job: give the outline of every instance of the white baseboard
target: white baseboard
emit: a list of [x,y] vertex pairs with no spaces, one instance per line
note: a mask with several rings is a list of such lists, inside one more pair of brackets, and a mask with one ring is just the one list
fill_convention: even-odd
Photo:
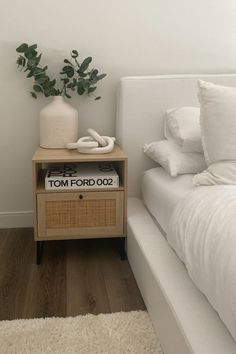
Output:
[[33,212],[31,211],[21,211],[19,212],[0,212],[0,229],[7,228],[11,228],[32,227],[33,225]]

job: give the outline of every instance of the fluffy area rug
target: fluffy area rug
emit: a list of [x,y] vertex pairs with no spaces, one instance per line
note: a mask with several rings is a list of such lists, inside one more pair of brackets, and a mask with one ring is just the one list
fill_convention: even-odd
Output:
[[155,334],[148,314],[144,311],[134,311],[109,314],[91,315],[63,318],[53,318],[37,319],[2,321],[0,323],[0,352],[6,354],[21,354],[58,353],[63,354],[68,353],[72,354],[76,353],[83,354],[155,354],[162,354],[161,346]]

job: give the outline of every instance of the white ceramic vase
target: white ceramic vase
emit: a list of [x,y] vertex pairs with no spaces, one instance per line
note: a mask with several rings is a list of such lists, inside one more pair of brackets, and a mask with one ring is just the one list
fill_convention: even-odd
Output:
[[78,112],[72,106],[65,102],[62,96],[53,96],[53,101],[43,108],[40,113],[40,146],[44,148],[65,148],[67,143],[76,142],[78,139]]

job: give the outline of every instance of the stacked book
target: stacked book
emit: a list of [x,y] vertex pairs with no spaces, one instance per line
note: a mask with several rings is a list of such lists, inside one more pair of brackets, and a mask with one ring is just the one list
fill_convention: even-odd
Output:
[[111,163],[103,163],[82,163],[50,165],[48,167],[45,178],[45,190],[76,189],[80,189],[119,188],[119,177],[114,167]]

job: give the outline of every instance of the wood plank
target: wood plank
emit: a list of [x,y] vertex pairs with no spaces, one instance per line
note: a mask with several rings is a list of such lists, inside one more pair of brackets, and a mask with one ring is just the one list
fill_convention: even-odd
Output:
[[110,312],[110,307],[107,295],[106,288],[102,272],[101,271],[101,246],[93,240],[81,240],[73,243],[71,242],[68,247],[67,262],[67,315],[92,313],[94,314]]
[[87,162],[98,161],[119,161],[128,158],[120,148],[116,144],[114,148],[110,153],[104,154],[84,154],[80,153],[76,150],[60,149],[50,149],[38,148],[35,152],[31,160],[38,163],[43,162],[47,163],[52,162],[78,162],[83,161]]
[[35,260],[31,265],[31,269],[28,280],[27,294],[26,295],[24,310],[24,318],[47,317],[57,316],[62,317],[66,317],[66,299],[65,295],[66,291],[66,241],[57,242],[53,241],[45,243],[44,247],[43,262],[39,265],[35,265]]
[[10,230],[0,230],[0,320],[9,320],[17,318],[28,318],[58,316],[62,317],[90,313],[108,313],[116,311],[126,311],[144,309],[144,304],[131,270],[128,261],[121,261],[118,250],[118,244],[116,239],[107,239],[63,241],[46,241],[42,264],[38,266],[35,263],[35,243],[33,239],[33,229],[12,229]]
[[[113,248],[113,252],[110,252],[108,256],[103,258],[103,263],[102,270],[104,277],[106,285],[109,300],[110,304],[111,312],[124,311],[129,311],[139,309],[145,309],[145,306],[141,297],[135,280],[127,260],[123,261],[121,260],[117,251],[118,245]],[[115,241],[114,245],[117,244],[117,240],[113,240]]]
[[5,245],[2,249],[0,260],[0,270],[1,268],[0,276],[0,320],[19,318],[23,318],[24,315],[22,310],[24,306],[26,294],[26,289],[28,281],[28,276],[30,268],[29,265],[33,260],[33,253],[32,251],[33,241],[32,229],[13,229],[5,235],[5,241],[6,239]]

